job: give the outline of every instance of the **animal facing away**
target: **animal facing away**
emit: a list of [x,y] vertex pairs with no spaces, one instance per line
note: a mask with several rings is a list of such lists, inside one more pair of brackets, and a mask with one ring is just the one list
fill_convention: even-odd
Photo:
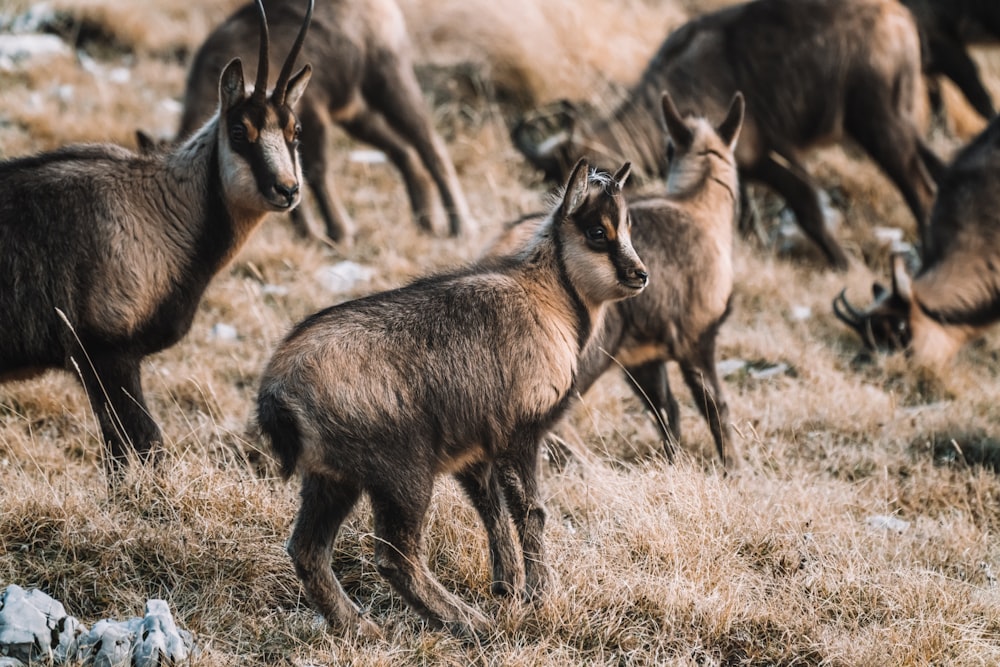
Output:
[[[446,211],[450,233],[457,236],[470,222],[468,206],[447,148],[432,126],[413,68],[410,42],[403,16],[395,0],[326,0],[319,4],[302,54],[312,62],[324,62],[298,107],[305,140],[301,146],[304,174],[322,219],[322,225],[310,219],[310,208],[304,205],[291,212],[297,226],[308,233],[321,225],[328,240],[349,242],[354,233],[354,223],[337,194],[331,149],[333,123],[339,124],[354,138],[382,150],[403,175],[416,223],[428,232],[436,226],[435,185]],[[214,86],[222,67],[234,56],[246,57],[252,44],[254,25],[253,5],[247,3],[210,34],[196,53],[188,75],[179,138],[195,131],[214,110],[205,93]],[[302,17],[302,7],[290,0],[263,0],[271,20],[272,40],[276,45],[290,44]]]
[[895,0],[756,0],[697,17],[668,36],[623,104],[610,115],[583,122],[566,102],[525,116],[512,130],[512,141],[531,163],[557,182],[569,164],[582,155],[598,164],[624,154],[635,156],[641,174],[662,176],[667,168],[665,141],[658,122],[657,108],[661,91],[669,90],[681,112],[721,116],[737,89],[746,96],[746,116],[736,156],[742,180],[764,183],[783,197],[806,235],[820,247],[832,267],[846,269],[847,255],[825,227],[818,190],[803,161],[808,150],[849,137],[857,142],[896,185],[922,229],[934,194],[934,178],[942,167],[918,133],[923,88],[919,37],[912,15]]
[[958,153],[942,178],[929,223],[929,244],[923,249],[921,267],[912,276],[902,255],[894,256],[891,290],[877,283],[873,285],[874,304],[863,310],[851,306],[843,290],[833,303],[835,315],[857,332],[870,350],[906,350],[918,365],[937,370],[947,364],[965,343],[977,337],[989,326],[1000,319],[1000,192],[997,185],[1000,174],[1000,118],[995,117],[983,132]]
[[469,267],[329,308],[299,323],[278,347],[263,374],[258,397],[258,423],[288,476],[297,470],[302,477],[301,505],[288,549],[308,596],[331,625],[368,634],[378,630],[345,595],[330,567],[332,547],[340,525],[363,492],[369,496],[374,516],[376,568],[418,613],[466,638],[488,631],[487,618],[443,588],[425,564],[423,529],[435,477],[450,472],[460,482],[486,526],[493,565],[493,592],[501,596],[514,593],[522,577],[504,505],[518,529],[522,553],[524,593],[531,599],[540,595],[550,581],[543,548],[544,508],[538,494],[537,466],[540,441],[569,404],[580,354],[595,330],[600,330],[606,303],[640,294],[647,281],[646,269],[631,246],[629,212],[620,188],[630,169],[628,162],[615,174],[593,171],[581,160],[572,171],[560,201],[518,254],[487,258]]
[[145,403],[140,379],[142,358],[176,344],[190,328],[198,303],[212,276],[230,260],[268,212],[289,210],[298,204],[301,170],[297,155],[300,127],[293,108],[305,90],[312,71],[309,64],[292,75],[295,60],[309,24],[308,10],[282,67],[272,96],[266,97],[269,42],[263,7],[258,4],[261,63],[253,92],[247,94],[241,60],[235,59],[222,71],[215,94],[219,112],[176,149],[138,155],[112,144],[71,145],[52,152],[0,162],[0,310],[11,319],[0,335],[0,380],[27,378],[51,368],[65,369],[79,378],[87,392],[109,451],[108,466],[116,469],[132,448],[144,459],[163,438]]
[[[663,437],[666,454],[671,461],[680,437],[680,407],[669,386],[666,362],[677,361],[698,408],[709,425],[720,459],[726,468],[738,468],[742,460],[733,443],[726,402],[716,370],[715,348],[718,331],[728,314],[733,286],[732,233],[738,211],[738,176],[734,153],[745,109],[744,97],[737,92],[723,121],[715,127],[702,117],[682,118],[666,92],[661,99],[663,117],[669,132],[672,156],[668,164],[666,196],[629,199],[629,210],[633,220],[632,243],[650,271],[650,284],[638,297],[614,303],[580,358],[576,388],[582,395],[613,365],[621,365],[631,388],[651,411]],[[513,252],[531,236],[533,227],[545,219],[540,215],[528,215],[510,224],[488,252],[495,255]]]
[[954,82],[970,104],[984,119],[991,119],[996,113],[995,105],[981,78],[978,67],[965,48],[969,45],[1000,45],[1000,4],[993,0],[902,0],[913,13],[923,38],[925,72],[930,75],[945,75]]

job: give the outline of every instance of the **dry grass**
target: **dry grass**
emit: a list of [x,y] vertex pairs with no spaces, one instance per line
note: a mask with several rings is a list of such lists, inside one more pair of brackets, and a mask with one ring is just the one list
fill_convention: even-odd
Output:
[[[845,284],[854,300],[865,301],[873,276],[885,275],[885,254],[870,231],[875,224],[913,227],[900,199],[872,165],[843,150],[826,151],[812,160],[820,181],[847,201],[841,237],[858,259],[845,276],[820,270],[809,257],[776,257],[772,249],[739,242],[734,313],[721,334],[721,357],[787,363],[789,372],[765,381],[740,373],[725,382],[748,470],[736,479],[716,472],[709,434],[684,389],[680,391],[686,453],[675,467],[663,463],[654,429],[618,376],[602,378],[567,422],[566,434],[583,442],[581,461],[545,473],[549,553],[560,582],[541,606],[527,606],[491,599],[485,534],[453,483],[440,483],[428,528],[428,558],[444,584],[497,620],[491,642],[472,648],[424,625],[374,571],[368,509],[362,506],[340,536],[335,567],[352,596],[386,627],[387,640],[364,645],[324,632],[307,605],[283,548],[296,507],[296,483],[282,483],[247,427],[259,372],[274,345],[292,323],[320,306],[475,257],[503,222],[540,205],[543,190],[511,147],[497,106],[481,101],[437,107],[436,120],[447,137],[480,230],[459,242],[419,235],[410,221],[404,190],[390,167],[349,162],[350,142],[342,138],[341,189],[362,231],[351,251],[324,249],[294,236],[283,219],[269,220],[233,264],[214,280],[187,339],[145,364],[147,396],[168,440],[166,461],[156,471],[137,470],[112,494],[102,477],[96,424],[77,385],[63,374],[0,387],[0,582],[42,587],[85,622],[137,614],[147,597],[163,597],[204,648],[198,664],[505,664],[993,665],[1000,663],[1000,541],[1000,489],[995,425],[1000,421],[1000,339],[994,334],[963,352],[944,378],[910,371],[901,356],[854,364],[857,341],[831,316],[829,301]],[[98,70],[73,57],[0,72],[0,155],[12,156],[80,140],[131,141],[135,126],[170,132],[185,76],[181,60],[232,2],[191,9],[189,2],[58,2],[101,26],[120,46],[88,45]],[[403,2],[423,59],[457,63],[462,35],[480,35],[475,54],[521,71],[539,96],[581,93],[580,82],[601,71],[622,83],[636,75],[668,26],[700,3],[676,7],[650,1],[507,3],[482,32],[469,22],[467,3],[424,3]],[[326,293],[316,274],[342,258],[375,267],[378,275],[349,294]],[[868,519],[884,514],[909,522],[902,532],[871,526]],[[219,321],[236,327],[237,340],[219,340],[210,332]],[[983,53],[996,95],[1000,60]],[[946,155],[955,141],[939,134],[934,146]],[[127,81],[107,78],[115,68],[125,68]],[[493,13],[502,5],[475,2]],[[578,44],[566,39],[583,26]]]

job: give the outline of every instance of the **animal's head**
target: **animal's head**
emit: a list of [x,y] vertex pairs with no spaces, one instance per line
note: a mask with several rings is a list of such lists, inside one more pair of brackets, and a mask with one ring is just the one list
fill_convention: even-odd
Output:
[[709,175],[721,180],[729,187],[736,187],[736,166],[734,152],[744,118],[745,102],[742,93],[736,91],[725,118],[718,126],[713,126],[706,118],[693,116],[683,117],[678,111],[669,94],[664,92],[661,100],[662,116],[669,138],[667,145],[668,168],[666,181],[668,194],[679,194],[699,185]]
[[311,75],[311,66],[307,64],[293,75],[292,70],[308,29],[313,9],[313,0],[308,0],[308,9],[296,39],[287,56],[271,95],[267,97],[269,49],[268,29],[262,1],[257,0],[260,23],[260,48],[256,80],[252,92],[248,92],[245,83],[242,63],[239,58],[232,60],[222,71],[219,86],[219,133],[218,138],[223,185],[233,203],[253,202],[252,207],[281,211],[290,210],[300,202],[301,168],[298,153],[299,138],[301,127],[293,109],[304,92]]
[[563,100],[524,115],[511,130],[511,138],[514,145],[532,165],[543,171],[546,180],[556,183],[563,183],[573,167],[576,156],[571,155],[578,114],[576,109],[569,101]]
[[913,308],[912,281],[901,255],[893,257],[892,289],[886,289],[881,283],[875,282],[872,287],[874,302],[866,309],[857,309],[846,298],[844,289],[833,301],[833,311],[838,318],[858,333],[867,349],[874,351],[896,351],[908,349],[912,339],[911,315]]
[[634,296],[643,290],[648,281],[647,269],[634,250],[631,240],[631,219],[622,189],[632,167],[627,161],[615,174],[598,170],[591,170],[585,160],[576,162],[553,214],[553,223],[570,281],[582,298],[593,305]]

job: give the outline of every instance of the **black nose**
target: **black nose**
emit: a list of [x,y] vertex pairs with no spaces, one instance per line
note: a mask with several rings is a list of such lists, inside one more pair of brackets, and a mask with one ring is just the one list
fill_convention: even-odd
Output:
[[294,183],[290,187],[278,182],[277,181],[274,186],[275,191],[280,195],[284,196],[287,200],[291,201],[299,191],[299,183]]
[[648,272],[644,270],[638,269],[632,270],[632,277],[638,281],[642,283],[642,285],[646,285],[648,281]]

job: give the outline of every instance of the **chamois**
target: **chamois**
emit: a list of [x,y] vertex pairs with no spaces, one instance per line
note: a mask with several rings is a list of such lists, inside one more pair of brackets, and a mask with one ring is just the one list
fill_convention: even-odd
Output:
[[915,276],[911,276],[903,256],[898,254],[893,257],[892,288],[887,289],[877,282],[873,286],[874,303],[864,311],[851,306],[842,290],[833,303],[835,315],[858,333],[868,349],[906,350],[918,365],[940,370],[965,343],[977,337],[989,326],[1000,319],[1000,190],[996,187],[1000,173],[1000,119],[999,115],[966,147],[959,152],[942,176],[927,231],[931,242],[922,249],[921,265]]
[[542,540],[545,511],[538,495],[537,465],[540,440],[569,404],[579,356],[602,319],[607,302],[638,295],[647,283],[647,271],[631,246],[629,212],[620,189],[630,170],[628,162],[613,175],[591,170],[582,159],[573,169],[560,200],[519,254],[486,258],[466,268],[329,308],[298,324],[276,350],[261,378],[257,421],[288,477],[297,470],[302,476],[301,505],[288,549],[308,596],[332,625],[366,633],[378,632],[344,593],[330,568],[331,552],[339,527],[363,491],[371,500],[376,534],[375,567],[421,615],[461,636],[472,637],[488,628],[485,616],[446,591],[430,572],[423,555],[423,523],[437,475],[455,474],[487,528],[493,565],[493,593],[512,594],[521,575],[501,492],[520,535],[526,596],[540,596],[549,581]]
[[996,113],[995,106],[980,77],[978,67],[966,50],[967,45],[989,44],[1000,45],[1000,4],[993,0],[901,0],[913,13],[923,38],[924,50],[924,71],[929,75],[943,74],[954,82],[970,104],[983,118],[990,120]]
[[609,116],[578,124],[571,106],[561,102],[552,113],[543,110],[525,117],[511,129],[514,145],[549,178],[556,181],[580,155],[598,163],[626,154],[636,158],[641,173],[661,176],[666,170],[665,146],[656,111],[661,91],[669,89],[681,112],[721,115],[735,91],[741,90],[747,99],[746,117],[736,154],[741,179],[762,182],[783,196],[806,235],[819,245],[831,266],[845,270],[848,256],[825,228],[818,191],[801,158],[808,149],[852,137],[900,189],[922,232],[940,164],[918,133],[918,102],[923,84],[918,33],[911,12],[894,0],[757,0],[697,17],[668,36],[622,104]]
[[[383,151],[403,175],[416,223],[428,232],[435,227],[435,184],[448,217],[450,235],[457,235],[470,224],[468,207],[455,170],[444,143],[433,128],[413,67],[410,42],[403,16],[395,0],[327,0],[318,5],[309,37],[302,49],[305,59],[325,63],[299,105],[299,116],[308,142],[303,142],[301,158],[305,177],[319,210],[327,239],[335,242],[350,241],[355,225],[337,194],[332,172],[331,133],[334,121],[352,136]],[[207,38],[197,51],[188,75],[178,137],[184,137],[200,125],[213,111],[206,101],[206,93],[213,85],[228,59],[249,52],[253,30],[253,8],[249,3],[236,11]],[[271,19],[273,42],[277,45],[290,44],[303,11],[291,0],[263,0]],[[291,212],[296,226],[306,233],[320,225],[310,219],[310,208],[305,204]]]
[[297,152],[300,126],[293,109],[306,88],[312,71],[310,64],[293,74],[293,67],[309,25],[311,1],[270,96],[266,97],[269,49],[267,21],[259,2],[260,60],[253,94],[247,92],[240,58],[229,63],[220,76],[217,93],[218,111],[194,134],[176,149],[137,154],[112,144],[70,145],[52,152],[0,162],[0,310],[9,319],[0,337],[0,380],[27,378],[53,367],[76,374],[86,390],[106,443],[108,468],[118,468],[132,447],[143,459],[163,438],[145,403],[141,385],[142,358],[178,343],[189,329],[201,297],[213,275],[225,265],[269,212],[290,210],[298,204],[301,173]]
[[[738,175],[733,152],[739,135],[745,106],[742,94],[735,94],[725,119],[715,128],[704,117],[682,118],[667,93],[662,94],[661,107],[671,144],[665,197],[630,198],[628,207],[633,220],[632,241],[648,268],[651,283],[638,297],[615,303],[607,312],[602,326],[585,349],[579,364],[576,388],[582,395],[616,362],[623,367],[631,388],[651,410],[662,434],[667,457],[673,461],[673,449],[680,441],[679,408],[668,383],[666,361],[677,361],[694,400],[710,428],[721,461],[726,468],[739,467],[741,460],[733,445],[727,407],[715,366],[715,348],[718,331],[728,314],[733,286],[732,231],[738,212]],[[488,252],[501,255],[517,249],[542,217],[530,214],[510,224]]]

